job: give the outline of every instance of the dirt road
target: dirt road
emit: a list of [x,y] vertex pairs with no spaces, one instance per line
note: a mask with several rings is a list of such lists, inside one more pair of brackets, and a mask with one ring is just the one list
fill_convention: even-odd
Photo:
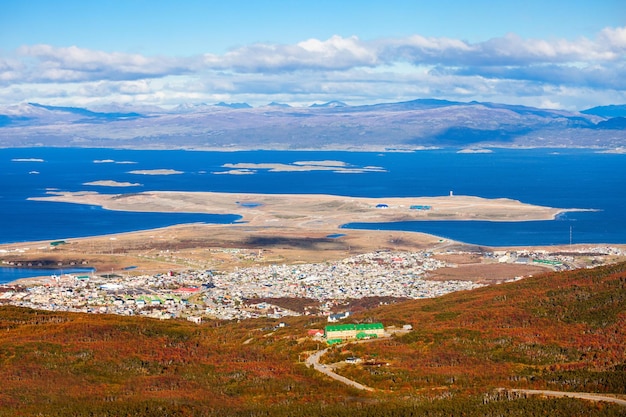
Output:
[[337,374],[333,372],[325,365],[319,363],[319,359],[327,352],[328,348],[324,349],[316,352],[307,358],[306,363],[307,367],[312,367],[319,372],[323,373],[331,378],[360,390],[374,391],[374,389],[366,386],[342,376]]
[[565,398],[563,397],[571,398],[575,398],[593,401],[597,401],[614,403],[619,405],[626,406],[626,400],[617,398],[600,395],[592,393],[564,392],[559,391],[541,390],[519,389],[501,389],[513,392],[534,395],[541,395],[550,397]]

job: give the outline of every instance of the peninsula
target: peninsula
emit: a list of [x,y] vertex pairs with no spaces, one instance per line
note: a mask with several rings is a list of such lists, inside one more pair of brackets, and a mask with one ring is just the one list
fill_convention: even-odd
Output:
[[[70,244],[52,251],[37,243],[30,244],[25,265],[53,257],[56,263],[68,258],[84,261],[102,271],[122,270],[125,266],[134,265],[145,272],[159,273],[165,270],[182,270],[186,268],[230,270],[255,264],[262,265],[337,261],[353,255],[382,251],[433,251],[464,250],[475,246],[422,233],[398,231],[341,229],[342,225],[354,222],[379,222],[453,220],[523,221],[552,219],[562,212],[574,210],[531,205],[509,199],[489,199],[471,196],[452,195],[435,197],[365,198],[330,195],[290,194],[262,194],[154,191],[135,193],[107,194],[89,191],[72,192],[50,191],[48,196],[30,198],[34,200],[94,205],[110,210],[145,212],[172,212],[234,214],[241,216],[240,220],[229,224],[187,224],[158,229],[72,239]],[[446,272],[445,280],[454,277],[482,281],[500,280],[535,273],[543,268],[529,265],[495,264],[471,269],[459,268]],[[230,249],[263,253],[261,257],[217,255]],[[19,250],[24,244],[3,245],[9,251]]]
[[226,214],[237,214],[242,216],[241,221],[252,227],[280,227],[321,230],[333,233],[342,225],[351,222],[388,222],[418,220],[468,220],[513,221],[548,220],[563,212],[572,210],[532,205],[509,199],[487,199],[478,197],[449,195],[440,197],[364,198],[328,195],[294,194],[285,195],[200,192],[168,192],[158,191],[124,194],[103,194],[92,192],[54,192],[48,196],[31,198],[31,200],[50,201],[97,205],[110,210],[145,212],[176,212]]
[[[400,231],[340,229],[342,225],[352,222],[384,222],[420,220],[507,221],[547,220],[567,210],[526,204],[510,199],[489,199],[467,196],[364,198],[331,195],[263,194],[158,191],[137,193],[103,194],[96,192],[52,192],[35,200],[96,205],[112,210],[143,212],[184,212],[240,215],[239,220],[229,224],[187,224],[158,229],[42,243],[3,245],[4,261],[10,266],[43,265],[88,265],[99,272],[90,276],[43,277],[20,282],[24,285],[36,285],[32,291],[15,285],[5,297],[5,301],[34,308],[70,311],[103,312],[166,318],[174,317],[240,319],[271,315],[281,317],[328,310],[327,303],[377,303],[431,297],[542,273],[549,269],[572,269],[595,263],[609,263],[624,255],[619,248],[589,247],[544,250],[539,248],[491,249],[425,234]],[[158,308],[148,308],[144,303],[156,294],[168,302]],[[85,292],[86,279],[96,292]],[[122,296],[133,300],[127,305]],[[185,303],[171,301],[182,297]]]

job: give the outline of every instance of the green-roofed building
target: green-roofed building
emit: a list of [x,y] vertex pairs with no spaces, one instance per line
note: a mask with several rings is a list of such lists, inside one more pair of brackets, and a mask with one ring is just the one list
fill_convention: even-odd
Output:
[[359,338],[357,339],[375,338],[384,336],[384,327],[382,323],[367,323],[365,324],[349,324],[327,325],[325,328],[325,336],[327,340],[331,340],[340,339],[345,340]]

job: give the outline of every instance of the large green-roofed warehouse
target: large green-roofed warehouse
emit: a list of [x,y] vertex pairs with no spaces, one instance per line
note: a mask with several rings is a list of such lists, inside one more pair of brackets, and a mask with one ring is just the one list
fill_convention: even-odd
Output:
[[344,340],[351,339],[358,339],[375,338],[384,336],[384,327],[382,323],[368,323],[366,324],[347,324],[329,325],[325,327],[325,336],[327,340],[331,340],[340,339]]

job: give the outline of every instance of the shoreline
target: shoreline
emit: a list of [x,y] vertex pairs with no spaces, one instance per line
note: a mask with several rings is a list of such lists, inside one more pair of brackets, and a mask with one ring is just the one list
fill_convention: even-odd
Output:
[[[233,268],[250,262],[228,253],[241,250],[249,252],[246,256],[264,263],[279,263],[324,262],[330,259],[340,259],[352,254],[389,250],[406,251],[475,249],[492,247],[463,242],[420,232],[341,228],[345,223],[370,222],[457,220],[468,221],[478,220],[518,222],[536,220],[552,220],[562,213],[587,209],[564,209],[531,205],[505,198],[492,199],[470,196],[367,198],[325,195],[226,193],[158,191],[122,194],[107,194],[80,192],[51,192],[49,196],[32,198],[41,201],[53,201],[95,205],[111,210],[151,212],[184,212],[240,215],[242,220],[226,224],[191,223],[144,230],[71,238],[66,245],[51,248],[49,240],[0,244],[0,250],[16,259],[47,259],[84,261],[99,271],[121,272],[129,265],[137,265],[140,271],[152,273],[189,268]],[[493,248],[514,248],[518,250],[546,247],[546,245],[498,246]],[[173,253],[184,254],[183,261],[172,257]],[[576,247],[606,246],[602,244],[584,244]],[[339,238],[328,237],[338,233],[345,234]]]
[[[382,152],[395,153],[406,153],[445,149],[456,150],[463,150],[469,146],[448,146],[428,145],[408,146],[402,143],[396,145],[386,144],[363,146],[359,147],[353,145],[306,148],[294,148],[273,146],[266,148],[256,146],[252,147],[240,146],[229,147],[225,146],[182,146],[178,147],[129,145],[107,146],[81,146],[76,144],[68,145],[29,146],[9,145],[0,146],[0,149],[38,149],[45,148],[68,149],[74,148],[87,149],[101,149],[143,151],[178,151],[201,152],[221,152],[225,153],[259,151],[268,152],[274,151],[301,152],[357,152],[378,153]],[[564,150],[570,149],[583,150],[588,150],[596,152],[606,150],[622,154],[626,152],[623,146],[598,146],[594,145],[584,146],[576,146],[569,144],[549,146],[531,145],[525,145],[507,146],[501,143],[476,143],[471,145],[482,149],[523,150],[545,149]]]
[[224,214],[241,216],[240,222],[245,222],[249,225],[259,225],[271,222],[280,222],[287,226],[296,226],[302,228],[312,227],[311,222],[316,223],[315,229],[321,225],[338,229],[343,224],[359,222],[389,222],[419,220],[466,220],[513,221],[554,220],[558,215],[568,212],[594,210],[575,208],[556,208],[527,204],[516,200],[504,198],[490,199],[473,196],[454,195],[431,197],[357,197],[322,194],[266,194],[244,193],[153,191],[123,194],[102,194],[91,191],[65,192],[50,191],[48,196],[32,197],[27,200],[94,205],[109,210],[141,212]]

